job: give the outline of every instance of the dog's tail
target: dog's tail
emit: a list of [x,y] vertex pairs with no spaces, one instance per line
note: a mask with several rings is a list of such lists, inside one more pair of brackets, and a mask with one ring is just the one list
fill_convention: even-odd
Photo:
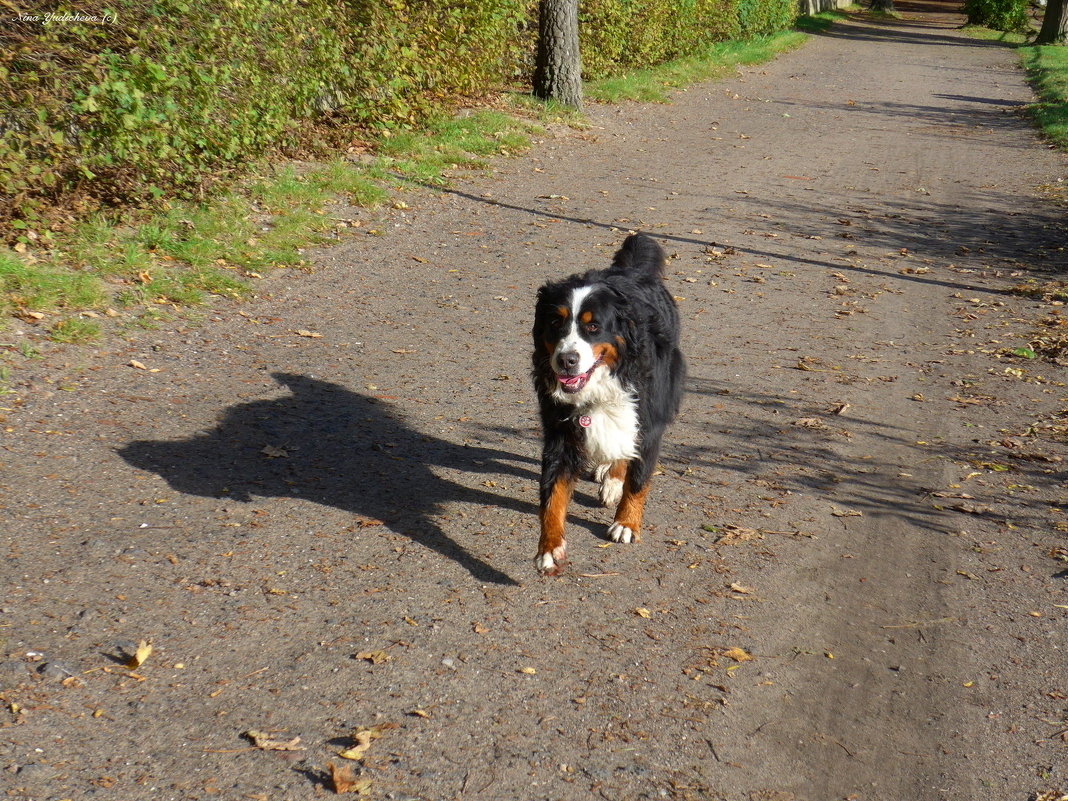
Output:
[[625,240],[613,259],[611,271],[624,273],[636,278],[664,278],[665,253],[657,242],[647,235],[639,233],[630,236]]

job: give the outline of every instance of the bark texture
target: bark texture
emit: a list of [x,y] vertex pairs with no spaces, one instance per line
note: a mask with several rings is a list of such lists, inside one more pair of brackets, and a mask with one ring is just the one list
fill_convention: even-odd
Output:
[[1068,42],[1068,0],[1049,0],[1043,18],[1042,25],[1035,43],[1040,45],[1061,44]]
[[538,49],[533,84],[535,96],[544,99],[551,99],[573,108],[581,108],[583,101],[578,19],[578,0],[540,0]]

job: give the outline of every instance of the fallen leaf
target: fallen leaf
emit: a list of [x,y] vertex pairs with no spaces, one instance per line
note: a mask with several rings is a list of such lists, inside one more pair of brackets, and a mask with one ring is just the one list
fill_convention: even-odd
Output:
[[729,588],[733,591],[742,594],[751,594],[754,590],[738,583],[730,583]]
[[724,531],[714,544],[720,545],[733,544],[739,542],[763,539],[764,534],[758,530],[750,528],[741,527],[728,524],[721,527]]
[[358,660],[365,660],[370,662],[375,665],[387,662],[391,660],[392,656],[384,651],[380,650],[360,652],[356,654],[351,658]]
[[260,452],[269,458],[279,458],[288,457],[288,452],[283,448],[276,447],[271,445],[265,445]]
[[148,369],[145,364],[137,360],[131,360],[127,365],[136,369],[145,370]]
[[862,517],[863,513],[856,510],[844,510],[835,508],[831,510],[831,515],[837,517]]
[[424,710],[420,709],[416,709],[409,711],[409,715],[418,717],[426,719],[431,717],[430,713]]
[[371,784],[369,779],[356,776],[350,766],[343,765],[337,766],[333,763],[328,763],[327,768],[329,770],[334,792],[338,794],[347,793],[368,794]]
[[637,608],[633,611],[639,616],[646,619],[651,618],[651,613],[649,609],[643,608]]
[[151,654],[153,650],[152,645],[142,639],[138,644],[133,654],[128,659],[125,664],[127,668],[134,669],[139,668]]
[[994,510],[989,506],[980,504],[962,503],[950,505],[948,508],[962,513],[980,515],[991,513]]
[[293,332],[299,336],[309,338],[321,338],[323,334],[305,329],[300,329]]
[[367,751],[370,747],[372,741],[381,735],[369,729],[359,729],[351,736],[355,744],[350,747],[339,752],[337,755],[345,759],[356,760],[362,759]]
[[754,657],[741,648],[737,647],[731,647],[722,652],[723,655],[737,662],[753,661]]
[[270,734],[256,730],[247,730],[243,735],[248,739],[258,748],[262,750],[281,751],[298,751],[307,750],[304,746],[300,745],[301,737],[295,737],[289,740],[282,740],[274,739]]
[[527,666],[520,668],[518,672],[529,675],[533,675],[537,673],[536,668]]

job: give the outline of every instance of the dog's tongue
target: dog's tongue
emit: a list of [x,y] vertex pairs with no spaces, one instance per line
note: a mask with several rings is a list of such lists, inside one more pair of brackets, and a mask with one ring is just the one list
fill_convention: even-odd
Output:
[[586,380],[587,376],[586,374],[582,374],[575,376],[558,375],[557,377],[559,382],[568,388],[577,386]]

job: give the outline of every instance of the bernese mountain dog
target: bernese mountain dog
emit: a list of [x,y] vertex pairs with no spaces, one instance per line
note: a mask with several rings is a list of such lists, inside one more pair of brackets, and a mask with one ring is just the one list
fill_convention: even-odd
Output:
[[618,505],[607,535],[615,542],[638,542],[645,503],[664,431],[680,409],[686,365],[679,349],[679,314],[674,301],[663,283],[665,255],[659,245],[647,235],[635,234],[625,240],[608,269],[593,270],[542,286],[538,292],[533,327],[533,377],[539,400],[544,441],[540,485],[540,539],[535,564],[542,575],[557,575],[566,563],[565,521],[577,478],[590,470],[599,487],[599,499],[604,506]]

